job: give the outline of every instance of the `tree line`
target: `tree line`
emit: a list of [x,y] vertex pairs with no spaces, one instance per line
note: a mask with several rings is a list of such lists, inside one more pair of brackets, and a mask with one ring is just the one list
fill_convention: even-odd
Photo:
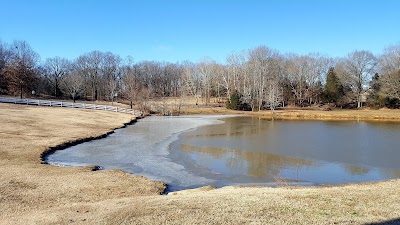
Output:
[[225,63],[218,63],[210,58],[205,58],[195,63],[187,61],[176,63],[149,61],[134,62],[133,57],[121,58],[117,53],[94,51],[83,54],[72,60],[61,57],[46,58],[43,62],[38,55],[26,41],[15,41],[11,43],[0,42],[0,94],[24,97],[38,96],[60,98],[113,101],[117,99],[128,101],[131,105],[140,104],[150,99],[171,97],[204,99],[204,104],[210,104],[212,99],[226,100],[228,108],[251,110],[273,109],[289,105],[301,107],[329,103],[335,106],[346,107],[360,107],[365,106],[398,108],[400,93],[400,44],[388,46],[379,56],[365,50],[351,52],[346,57],[334,58],[319,54],[300,55],[291,53],[284,54],[265,46],[261,46],[251,49],[229,54]]

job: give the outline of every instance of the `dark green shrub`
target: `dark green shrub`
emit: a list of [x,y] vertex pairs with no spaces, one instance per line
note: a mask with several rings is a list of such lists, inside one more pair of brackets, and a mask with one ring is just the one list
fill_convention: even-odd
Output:
[[243,102],[243,95],[240,93],[236,91],[234,93],[230,95],[230,97],[227,102],[226,105],[226,106],[228,109],[239,110],[246,110],[249,108],[247,104]]

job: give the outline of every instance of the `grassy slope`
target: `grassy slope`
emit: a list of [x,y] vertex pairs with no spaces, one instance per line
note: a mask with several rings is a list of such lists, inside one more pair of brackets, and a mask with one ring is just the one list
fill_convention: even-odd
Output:
[[[167,223],[190,224],[287,223],[360,223],[382,221],[400,218],[400,180],[339,187],[315,188],[281,188],[253,187],[241,188],[229,187],[218,189],[206,188],[175,193],[167,196],[156,195],[164,188],[161,183],[117,171],[92,171],[88,168],[62,168],[40,164],[39,154],[49,147],[80,138],[101,135],[127,122],[131,119],[128,115],[114,113],[85,110],[19,106],[0,104],[0,224],[32,223],[47,224],[73,223],[84,224],[140,224],[147,223],[162,224]],[[387,117],[397,117],[398,111],[388,111],[383,114]],[[368,116],[376,114],[369,112]]]
[[[40,154],[50,146],[55,146],[64,142],[71,141],[84,137],[98,136],[107,132],[128,122],[132,119],[128,114],[114,113],[86,110],[18,106],[6,104],[0,104],[0,218],[0,223],[20,223],[20,220],[29,221],[38,217],[44,217],[47,211],[61,209],[66,214],[70,211],[79,211],[80,205],[84,203],[101,201],[111,199],[136,196],[151,195],[156,195],[163,190],[163,185],[158,182],[154,182],[144,178],[130,175],[120,171],[100,171],[92,172],[90,167],[78,168],[63,168],[41,164]],[[49,216],[49,220],[55,219]],[[24,218],[27,214],[29,219]]]

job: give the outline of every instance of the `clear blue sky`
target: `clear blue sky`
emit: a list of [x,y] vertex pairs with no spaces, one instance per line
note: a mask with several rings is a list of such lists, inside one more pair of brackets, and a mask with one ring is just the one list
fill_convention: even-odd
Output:
[[131,54],[135,61],[146,60],[153,60],[174,62],[188,60],[195,62],[204,57],[210,57],[220,62],[224,62],[227,55],[231,52],[265,45],[284,53],[289,52],[304,54],[318,52],[332,56],[343,56],[356,49],[370,50],[374,53],[380,53],[386,45],[400,42],[400,0],[378,0],[374,1],[362,0],[326,0],[314,1],[308,0],[232,1],[224,0],[170,1],[74,0],[0,0],[0,41],[11,43],[14,40],[25,40],[40,54],[42,61],[48,57],[61,56],[72,59],[82,54],[93,50],[110,51],[125,57]]

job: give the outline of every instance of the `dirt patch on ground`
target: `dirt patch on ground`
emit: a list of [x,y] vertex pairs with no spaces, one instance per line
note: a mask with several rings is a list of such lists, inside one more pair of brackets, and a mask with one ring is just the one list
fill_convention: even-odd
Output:
[[[283,224],[358,224],[374,222],[390,221],[400,223],[400,180],[374,183],[346,185],[338,187],[308,188],[228,187],[217,189],[209,187],[167,195],[159,195],[165,188],[164,184],[115,170],[105,171],[92,171],[93,167],[64,168],[41,164],[40,154],[50,147],[79,139],[100,136],[132,120],[129,114],[74,109],[19,106],[0,103],[0,224]],[[390,111],[377,115],[398,119],[397,111]],[[371,111],[359,116],[374,116]],[[268,116],[261,112],[253,115]]]

